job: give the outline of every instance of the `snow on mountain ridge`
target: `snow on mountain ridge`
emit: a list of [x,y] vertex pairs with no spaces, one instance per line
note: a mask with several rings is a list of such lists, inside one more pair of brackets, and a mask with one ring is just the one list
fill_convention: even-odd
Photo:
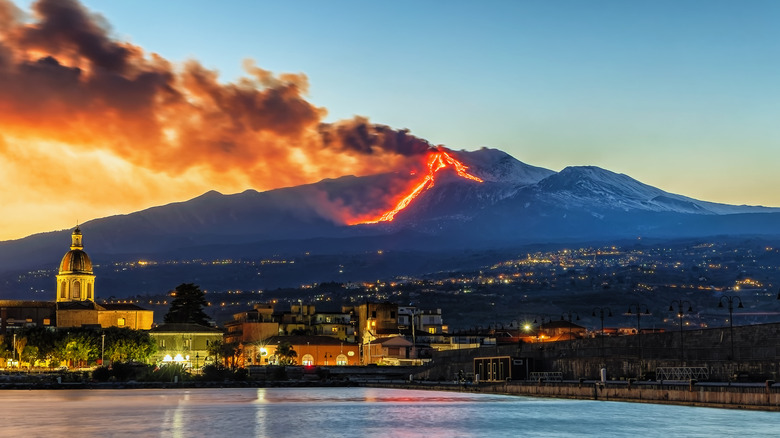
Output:
[[469,167],[469,171],[486,181],[512,184],[518,186],[534,184],[555,173],[551,170],[526,164],[506,153],[497,149],[483,148],[476,151],[456,151],[456,157]]
[[570,166],[539,182],[535,187],[540,193],[555,199],[568,208],[581,208],[591,206],[596,206],[627,211],[633,209],[648,211],[714,215],[763,212],[778,212],[780,209],[757,206],[736,206],[709,202],[671,193],[643,183],[624,174],[620,174],[595,166]]

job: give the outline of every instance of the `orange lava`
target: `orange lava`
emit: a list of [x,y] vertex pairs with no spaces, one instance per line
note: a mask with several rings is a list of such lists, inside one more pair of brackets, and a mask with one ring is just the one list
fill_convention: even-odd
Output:
[[404,209],[416,198],[423,192],[433,187],[435,183],[435,175],[438,171],[451,166],[456,172],[461,177],[482,183],[483,180],[467,172],[467,167],[462,163],[447,153],[442,147],[438,149],[430,152],[427,157],[427,167],[428,171],[421,181],[391,209],[385,212],[375,219],[361,221],[354,224],[370,224],[388,221],[392,221],[399,212]]

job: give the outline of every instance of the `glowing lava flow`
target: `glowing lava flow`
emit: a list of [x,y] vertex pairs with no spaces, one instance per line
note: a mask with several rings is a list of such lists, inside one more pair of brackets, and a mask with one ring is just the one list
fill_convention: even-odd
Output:
[[438,171],[451,165],[459,176],[465,178],[481,183],[483,180],[467,172],[467,166],[454,158],[441,149],[429,153],[427,164],[428,171],[424,178],[414,187],[412,191],[398,202],[394,208],[381,215],[378,219],[359,222],[363,224],[369,224],[393,220],[396,214],[408,206],[421,193],[433,187],[435,182],[435,175]]

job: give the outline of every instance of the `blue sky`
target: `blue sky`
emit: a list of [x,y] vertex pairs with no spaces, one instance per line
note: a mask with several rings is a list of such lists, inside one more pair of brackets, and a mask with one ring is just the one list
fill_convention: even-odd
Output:
[[[364,115],[373,122],[408,129],[416,135],[451,148],[473,150],[483,146],[504,150],[524,162],[558,171],[569,165],[597,165],[669,191],[715,202],[780,206],[780,174],[775,168],[780,159],[780,1],[391,1],[215,1],[83,0],[85,7],[104,16],[116,36],[177,63],[196,58],[207,68],[219,70],[221,80],[231,81],[242,75],[242,59],[251,58],[259,67],[278,73],[305,73],[309,80],[308,101],[328,110],[328,122]],[[23,9],[31,2],[16,2]]]
[[117,35],[172,60],[199,59],[206,67],[217,69],[226,81],[241,75],[241,59],[252,58],[263,68],[278,72],[304,72],[310,80],[309,100],[329,110],[328,121],[363,115],[378,123],[411,130],[414,134],[455,149],[499,148],[528,163],[558,170],[569,165],[598,165],[674,192],[714,201],[780,206],[779,177],[773,167],[780,157],[780,89],[778,81],[780,54],[780,3],[771,1],[409,1],[377,2],[355,1],[227,2],[137,0],[130,2],[92,0],[84,3],[107,18]]

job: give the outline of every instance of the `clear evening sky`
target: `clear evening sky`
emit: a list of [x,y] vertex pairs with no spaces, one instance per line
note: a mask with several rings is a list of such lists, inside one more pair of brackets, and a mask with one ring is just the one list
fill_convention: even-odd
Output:
[[[129,103],[134,90],[120,103],[97,97],[102,86],[89,86],[90,105],[79,105],[82,94],[65,94],[50,112],[48,92],[40,114],[32,113],[29,95],[22,97],[0,86],[0,152],[5,156],[0,168],[1,240],[73,226],[77,222],[192,198],[212,188],[228,194],[250,188],[261,190],[353,174],[387,171],[404,160],[389,153],[364,159],[348,146],[324,147],[310,133],[319,122],[336,123],[360,117],[454,149],[499,148],[525,163],[557,170],[572,165],[595,165],[624,174],[667,191],[715,202],[780,206],[780,59],[780,2],[772,1],[302,1],[121,1],[105,0],[63,1],[88,15],[106,39],[134,49],[118,63],[106,64],[78,38],[48,45],[43,38],[65,41],[54,9],[36,10],[33,2],[0,0],[0,55],[9,46],[19,81],[15,89],[30,86],[28,65],[80,72],[79,82],[105,68],[125,78],[138,79],[140,72],[168,73],[146,100]],[[234,130],[220,127],[220,138],[207,139],[191,153],[184,141],[213,135],[196,128],[222,116],[210,113],[207,105],[249,76],[257,89],[285,87],[287,128],[266,134],[243,126],[235,139],[225,139]],[[247,118],[246,114],[215,124],[229,126]],[[113,124],[138,120],[133,130]],[[29,26],[36,27],[31,36],[18,36]],[[101,51],[118,53],[101,41]],[[186,104],[198,107],[191,115]]]

